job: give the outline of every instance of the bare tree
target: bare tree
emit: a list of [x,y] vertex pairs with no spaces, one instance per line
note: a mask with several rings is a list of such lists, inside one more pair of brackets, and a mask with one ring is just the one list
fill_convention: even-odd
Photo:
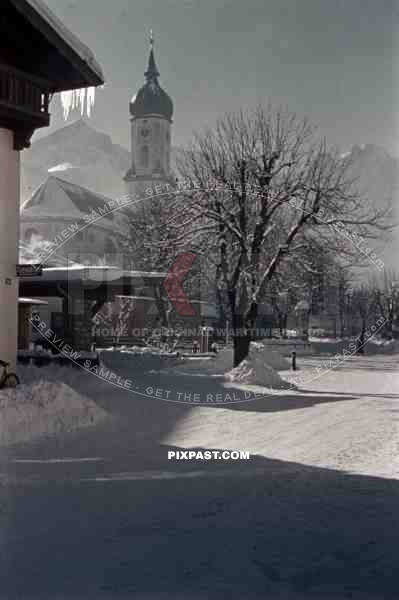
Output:
[[[119,243],[123,253],[125,265],[130,268],[147,271],[167,272],[173,261],[175,252],[169,229],[165,225],[168,213],[168,204],[163,194],[158,198],[151,197],[142,202],[137,204],[134,211],[125,211],[125,221],[119,239]],[[159,286],[154,286],[153,292],[161,326],[169,327],[171,304],[167,296],[163,294]]]
[[383,318],[385,322],[384,334],[391,339],[393,336],[393,325],[399,314],[399,275],[392,269],[385,269],[379,276],[375,276],[371,278],[370,285],[373,291],[373,294],[376,307],[379,313]]
[[352,293],[351,280],[351,272],[349,267],[337,263],[334,273],[333,279],[336,291],[335,299],[336,301],[339,330],[339,336],[343,339],[347,328],[347,320],[349,305]]
[[357,338],[357,343],[356,352],[363,355],[364,354],[364,350],[366,331],[369,319],[375,314],[376,305],[373,287],[368,283],[364,283],[354,289],[351,295],[351,309],[352,315],[360,317],[360,332]]
[[325,141],[318,138],[315,128],[305,119],[301,119],[285,110],[275,110],[270,106],[258,106],[255,110],[226,116],[219,120],[215,128],[196,135],[192,146],[181,155],[178,165],[184,186],[177,198],[168,224],[174,228],[176,243],[188,244],[210,252],[218,252],[217,268],[227,296],[233,329],[234,343],[234,365],[238,364],[247,356],[260,302],[269,283],[283,266],[288,256],[296,256],[303,244],[303,236],[314,236],[328,244],[337,252],[350,253],[339,229],[345,227],[365,238],[378,238],[389,226],[388,216],[389,208],[377,209],[358,194],[354,182],[348,174],[349,165],[336,151],[328,149]]

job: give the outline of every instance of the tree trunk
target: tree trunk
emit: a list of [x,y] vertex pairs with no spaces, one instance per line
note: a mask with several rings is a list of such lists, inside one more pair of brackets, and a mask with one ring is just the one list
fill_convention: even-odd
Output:
[[302,337],[304,341],[308,341],[309,337],[310,319],[311,314],[311,310],[308,310],[304,315],[302,323],[303,323],[302,332]]
[[340,314],[339,321],[339,335],[341,339],[344,338],[345,333],[345,329],[344,318],[342,314]]
[[393,337],[393,317],[390,316],[386,322],[385,325],[385,334],[388,339],[392,339]]
[[162,293],[157,286],[154,286],[153,289],[155,301],[156,306],[158,310],[159,318],[162,327],[169,329],[170,327],[170,315],[168,309],[168,299],[164,297]]
[[244,318],[242,315],[233,315],[234,355],[234,367],[238,366],[249,354],[250,344],[252,337],[252,333],[255,328],[258,310],[258,305],[254,302],[253,302]]
[[284,337],[284,316],[280,313],[278,318],[279,328],[279,332],[281,337]]
[[341,339],[344,337],[345,333],[345,308],[342,299],[339,299],[338,310],[339,335]]
[[238,366],[248,355],[250,346],[251,337],[249,332],[245,333],[241,331],[239,334],[234,336],[234,367]]
[[286,339],[287,337],[287,331],[288,317],[288,313],[285,313],[283,321],[283,338]]
[[362,321],[362,329],[360,335],[358,336],[357,343],[356,353],[363,355],[364,355],[364,341],[366,329],[366,321],[364,318]]

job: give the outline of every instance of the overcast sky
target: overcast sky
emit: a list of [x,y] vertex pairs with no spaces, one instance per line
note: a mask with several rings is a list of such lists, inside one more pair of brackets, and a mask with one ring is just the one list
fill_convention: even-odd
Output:
[[[75,0],[45,0],[51,9],[92,49],[103,68],[107,82],[104,90],[98,92],[91,124],[96,128],[110,134],[115,142],[129,148],[129,99],[143,83],[148,54],[148,31],[152,27],[155,37],[155,55],[161,75],[160,82],[173,99],[175,107],[173,135],[174,146],[188,142],[193,129],[211,123],[224,112],[255,104],[260,100],[269,98],[283,103],[299,114],[309,116],[331,143],[345,150],[355,143],[378,143],[399,156],[399,145],[396,139],[397,63],[399,0]],[[63,125],[58,99],[52,101],[52,130]],[[78,113],[72,113],[68,121],[76,120]]]

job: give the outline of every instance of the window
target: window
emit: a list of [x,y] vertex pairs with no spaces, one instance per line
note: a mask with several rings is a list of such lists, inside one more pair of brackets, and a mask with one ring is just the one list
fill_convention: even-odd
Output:
[[32,228],[28,228],[25,232],[24,239],[25,237],[25,241],[30,241],[32,237],[37,236],[39,235],[37,231],[36,230]]
[[144,145],[146,146],[142,146],[141,151],[140,158],[141,166],[145,168],[149,167],[148,166],[149,158],[149,151],[148,146]]
[[105,242],[105,245],[104,252],[106,256],[109,255],[115,255],[117,251],[116,246],[114,242],[111,238],[107,238]]

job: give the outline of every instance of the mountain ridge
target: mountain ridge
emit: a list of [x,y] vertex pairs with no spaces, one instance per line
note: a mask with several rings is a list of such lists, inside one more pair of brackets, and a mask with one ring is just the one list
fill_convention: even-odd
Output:
[[[64,126],[35,141],[30,148],[21,154],[21,202],[25,202],[49,176],[54,175],[105,196],[114,198],[124,196],[126,192],[123,178],[132,164],[129,150],[113,142],[110,134],[94,129],[86,119],[82,118]],[[370,143],[365,145],[354,144],[349,151],[341,154],[342,158],[351,162],[352,173],[358,178],[359,191],[380,207],[384,206],[388,201],[392,201],[394,208],[394,218],[398,216],[399,182],[399,159],[391,156],[383,147]],[[387,246],[385,262],[393,262],[388,256],[395,253],[393,248],[399,248],[399,240]],[[173,169],[179,148],[172,148],[171,159]]]
[[[24,151],[21,157],[21,203],[24,203],[49,176],[59,174],[64,179],[70,182],[92,190],[108,197],[121,197],[126,194],[125,184],[123,179],[131,164],[131,156],[130,151],[118,144],[113,143],[111,136],[104,132],[93,129],[86,119],[81,118],[40,138],[32,144],[31,148]],[[176,149],[172,147],[171,158],[173,166]]]

